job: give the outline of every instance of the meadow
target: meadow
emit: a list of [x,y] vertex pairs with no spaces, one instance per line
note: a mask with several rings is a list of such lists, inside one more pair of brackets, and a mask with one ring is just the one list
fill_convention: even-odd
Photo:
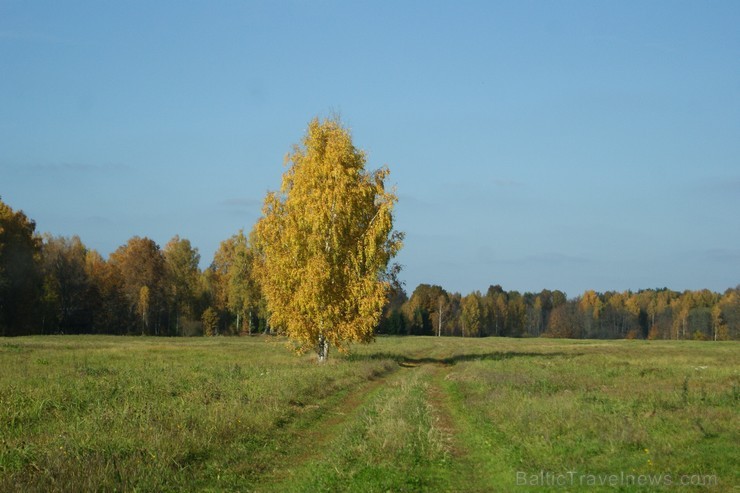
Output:
[[0,339],[0,491],[381,491],[729,491],[740,486],[740,350],[737,342],[645,341],[609,341],[485,338],[379,337],[374,344],[354,347],[348,355],[332,353],[329,362],[319,366],[312,355],[296,356],[286,348],[286,341],[278,337],[182,338],[94,336],[38,336]]

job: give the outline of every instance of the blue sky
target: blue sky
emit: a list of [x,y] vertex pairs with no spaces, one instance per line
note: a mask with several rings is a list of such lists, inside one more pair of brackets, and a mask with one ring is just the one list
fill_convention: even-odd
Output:
[[192,241],[208,264],[220,241],[255,224],[265,192],[278,188],[285,156],[313,117],[339,113],[374,168],[387,164],[398,193],[397,226],[408,235],[399,258],[409,293],[419,282],[433,283],[463,294],[499,283],[507,290],[561,289],[573,297],[590,288],[600,291],[658,287],[724,290],[740,281],[740,1],[626,1],[344,2],[327,0],[268,2],[45,2],[0,0],[0,197],[36,220],[38,230],[66,236],[75,234],[105,256],[134,235],[149,236],[163,246],[175,233]]

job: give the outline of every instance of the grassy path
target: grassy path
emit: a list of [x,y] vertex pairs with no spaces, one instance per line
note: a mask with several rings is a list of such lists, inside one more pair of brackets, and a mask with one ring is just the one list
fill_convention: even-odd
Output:
[[459,428],[460,414],[445,382],[454,367],[444,358],[433,358],[412,354],[399,360],[399,369],[354,390],[328,410],[323,418],[313,423],[311,431],[297,438],[290,455],[285,457],[275,474],[265,477],[256,491],[292,491],[297,492],[330,491],[356,491],[379,492],[394,491],[477,492],[492,491],[479,461],[480,451],[471,454],[469,437]]
[[266,484],[286,485],[297,481],[302,470],[327,448],[331,446],[332,441],[367,402],[391,380],[397,377],[397,367],[363,383],[350,390],[346,390],[318,404],[301,405],[301,408],[309,412],[315,412],[314,416],[304,421],[297,421],[292,428],[290,435],[285,437],[283,446],[279,448],[281,453],[272,470],[266,475],[264,483],[259,490],[271,488]]
[[[355,347],[351,355],[338,355],[325,365],[317,365],[310,356],[296,357],[276,338],[169,339],[59,336],[0,339],[0,491],[47,492],[85,491],[344,492],[633,491],[729,491],[740,482],[740,373],[740,352],[736,343],[523,340],[519,339],[381,338],[373,345]],[[597,476],[621,474],[669,477],[672,482],[644,487],[584,484]],[[579,483],[566,486],[536,484],[539,471],[579,473]],[[527,474],[527,485],[518,482],[519,474]],[[694,484],[678,484],[684,477]]]
[[314,430],[325,437],[316,441],[306,437],[300,438],[287,462],[291,464],[280,474],[266,479],[256,491],[451,491],[447,472],[452,456],[452,432],[446,426],[447,416],[442,415],[430,397],[434,391],[430,385],[435,371],[426,365],[418,366],[400,365],[399,370],[350,394],[322,419],[314,423]]
[[[569,474],[567,491],[723,491],[737,479],[737,449],[732,446],[740,435],[736,424],[738,399],[737,356],[730,346],[691,346],[692,353],[682,346],[662,345],[648,352],[649,346],[625,343],[540,341],[534,352],[529,341],[507,341],[507,347],[483,346],[480,341],[455,341],[423,339],[411,350],[378,353],[396,360],[400,369],[352,394],[339,419],[316,422],[317,432],[329,434],[303,455],[299,464],[277,482],[267,477],[257,491],[391,491],[478,492],[501,491],[564,491],[564,486],[541,480],[538,473]],[[663,482],[641,486],[635,482],[639,476]],[[620,478],[618,486],[603,484],[604,478]],[[703,483],[681,485],[683,480]],[[526,474],[526,484],[518,482]]]

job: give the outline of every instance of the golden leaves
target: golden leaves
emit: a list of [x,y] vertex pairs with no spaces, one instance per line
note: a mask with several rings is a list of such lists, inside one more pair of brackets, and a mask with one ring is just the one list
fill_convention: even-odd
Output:
[[284,173],[280,194],[272,192],[267,195],[261,218],[255,229],[260,252],[258,270],[271,317],[271,322],[304,347],[313,346],[321,333],[334,345],[340,348],[350,341],[368,341],[379,318],[388,288],[382,277],[390,260],[401,247],[402,234],[393,231],[392,209],[397,199],[394,193],[385,191],[384,181],[389,173],[387,166],[371,173],[365,171],[366,154],[353,146],[350,133],[336,120],[320,121],[314,118],[309,125],[302,147],[296,147],[286,160],[292,166]]

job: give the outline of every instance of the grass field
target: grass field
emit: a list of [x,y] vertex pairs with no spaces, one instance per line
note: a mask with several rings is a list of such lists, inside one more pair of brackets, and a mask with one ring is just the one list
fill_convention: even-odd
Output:
[[736,343],[649,341],[587,341],[528,339],[379,338],[373,345],[355,347],[350,355],[332,354],[329,364],[318,366],[310,356],[294,356],[280,339],[269,337],[175,339],[128,337],[56,336],[0,339],[0,491],[431,491],[730,491],[740,487],[740,346]]

